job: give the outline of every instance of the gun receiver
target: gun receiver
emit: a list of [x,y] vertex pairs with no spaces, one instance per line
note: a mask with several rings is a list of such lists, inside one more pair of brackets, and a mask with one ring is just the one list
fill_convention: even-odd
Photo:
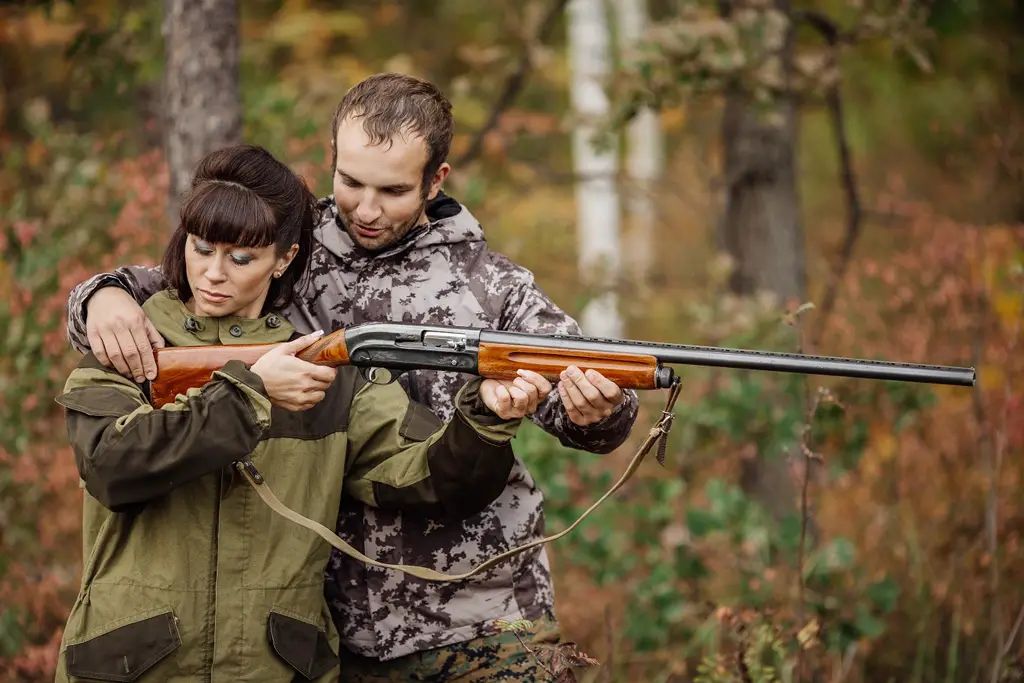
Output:
[[[621,388],[645,390],[671,387],[675,374],[670,365],[689,365],[962,386],[974,386],[975,368],[929,365],[837,357],[572,336],[531,334],[462,327],[391,323],[367,323],[329,333],[297,355],[308,362],[334,367],[344,365],[356,366],[368,381],[387,384],[408,370],[429,370],[467,373],[495,379],[515,379],[517,369],[534,370],[553,382],[568,365],[597,370]],[[275,344],[186,347],[169,347],[155,350],[159,374],[151,384],[151,398],[157,407],[174,400],[176,395],[209,382],[211,373],[235,358],[251,365]]]

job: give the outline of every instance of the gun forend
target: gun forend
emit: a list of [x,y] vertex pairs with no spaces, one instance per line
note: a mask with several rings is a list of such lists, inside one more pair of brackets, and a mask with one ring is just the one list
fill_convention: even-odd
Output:
[[509,344],[480,342],[478,354],[478,371],[481,376],[494,379],[515,379],[517,369],[530,370],[542,375],[550,381],[557,382],[561,372],[570,365],[574,365],[584,372],[591,369],[597,371],[621,388],[643,390],[670,387],[674,372],[671,368],[660,365],[657,359],[651,355],[610,352],[600,353],[589,351],[558,348],[533,348]]

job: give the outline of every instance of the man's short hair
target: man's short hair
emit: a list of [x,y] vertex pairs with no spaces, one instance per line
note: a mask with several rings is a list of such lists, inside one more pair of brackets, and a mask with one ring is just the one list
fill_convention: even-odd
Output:
[[363,118],[362,125],[372,144],[390,144],[395,136],[402,133],[417,135],[425,140],[429,156],[423,171],[423,192],[428,186],[431,178],[448,156],[453,134],[453,121],[451,113],[451,104],[437,86],[427,80],[400,73],[382,73],[368,77],[349,90],[337,106],[333,117],[332,138],[333,164],[337,164],[336,142],[339,125],[348,118]]

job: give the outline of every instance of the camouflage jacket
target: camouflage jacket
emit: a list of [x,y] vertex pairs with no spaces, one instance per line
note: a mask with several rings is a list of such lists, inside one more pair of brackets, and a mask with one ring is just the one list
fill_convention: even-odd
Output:
[[[552,334],[581,334],[578,324],[539,289],[531,272],[488,248],[481,226],[467,208],[441,193],[428,207],[429,225],[415,229],[388,251],[370,254],[356,247],[339,224],[332,196],[321,199],[322,218],[312,253],[311,292],[284,314],[299,332],[330,330],[365,322],[389,321],[462,326]],[[546,551],[542,548],[521,554],[486,573],[459,584],[434,584],[398,572],[369,567],[336,553],[327,572],[325,586],[343,642],[356,653],[385,660],[494,633],[494,619],[536,618],[553,613],[554,597]],[[501,551],[527,543],[544,535],[543,494],[518,456],[503,494],[483,512],[459,524],[441,524],[435,519],[382,511],[346,501],[339,516],[338,533],[362,552],[383,562],[420,564],[446,573],[462,572]],[[638,396],[627,390],[625,399],[610,417],[586,428],[572,424],[554,391],[531,419],[566,446],[595,453],[608,453],[625,441],[637,416]],[[72,345],[84,352],[88,347],[84,317],[86,300],[99,286],[121,286],[141,301],[164,285],[157,269],[132,266],[92,277],[72,290],[68,308],[68,331]],[[443,421],[451,416],[457,391],[470,377],[464,374],[411,371],[400,380],[411,398],[429,407]]]

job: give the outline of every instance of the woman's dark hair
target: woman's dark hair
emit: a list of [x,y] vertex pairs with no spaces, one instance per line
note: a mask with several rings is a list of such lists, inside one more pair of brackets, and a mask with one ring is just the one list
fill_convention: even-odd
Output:
[[264,148],[251,145],[239,145],[219,149],[199,161],[190,186],[183,196],[180,207],[180,221],[164,254],[161,269],[170,287],[183,302],[193,298],[186,274],[185,255],[187,236],[191,234],[207,242],[236,244],[240,246],[258,248],[275,245],[278,257],[287,252],[294,243],[299,245],[299,251],[281,277],[272,279],[262,313],[285,308],[295,299],[296,291],[304,287],[309,268],[313,232],[319,217],[316,199],[301,178]]

